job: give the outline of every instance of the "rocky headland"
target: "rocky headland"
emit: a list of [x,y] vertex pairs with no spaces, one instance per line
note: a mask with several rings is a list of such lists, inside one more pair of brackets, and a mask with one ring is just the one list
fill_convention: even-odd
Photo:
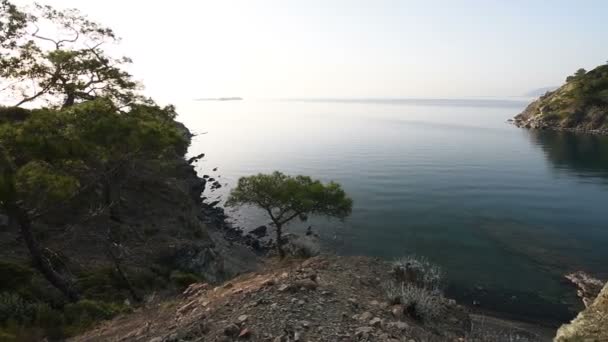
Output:
[[567,78],[566,83],[556,90],[548,92],[533,102],[522,112],[513,119],[513,123],[520,127],[534,129],[546,129],[608,135],[608,63],[597,67],[589,72],[582,69]]

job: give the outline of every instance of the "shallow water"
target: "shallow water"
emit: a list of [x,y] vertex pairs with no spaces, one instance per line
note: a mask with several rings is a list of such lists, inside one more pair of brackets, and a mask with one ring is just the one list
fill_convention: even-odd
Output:
[[[200,174],[207,174],[220,179],[225,187],[207,195],[210,200],[221,199],[240,176],[276,170],[340,182],[354,200],[353,214],[344,223],[322,219],[292,225],[291,230],[303,229],[310,225],[323,236],[326,246],[343,254],[363,254],[391,259],[405,254],[423,255],[442,266],[448,276],[448,293],[464,301],[479,300],[482,308],[553,323],[570,318],[576,298],[573,289],[563,283],[561,277],[567,271],[583,269],[607,279],[608,233],[608,138],[564,133],[528,131],[511,126],[505,122],[524,108],[528,101],[519,99],[391,100],[296,99],[292,100],[257,100],[183,103],[179,107],[180,119],[196,133],[202,133],[194,139],[190,154],[206,153],[205,159],[198,164]],[[261,212],[248,208],[232,213],[240,227],[252,228],[268,222]]]

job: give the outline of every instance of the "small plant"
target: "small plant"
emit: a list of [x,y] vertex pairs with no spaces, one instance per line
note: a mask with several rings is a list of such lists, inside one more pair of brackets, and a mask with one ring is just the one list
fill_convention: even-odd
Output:
[[423,258],[412,256],[408,256],[396,260],[392,265],[392,272],[393,278],[384,284],[386,295],[390,303],[403,305],[404,313],[415,319],[422,321],[426,321],[441,316],[447,307],[447,301],[444,297],[441,290],[442,286],[443,273],[440,268]]
[[397,259],[393,264],[392,271],[396,281],[402,283],[413,283],[418,287],[433,291],[439,291],[442,287],[443,273],[440,267],[430,262],[425,258],[412,255]]
[[289,237],[288,242],[285,244],[285,248],[288,255],[294,256],[300,258],[310,258],[316,256],[320,254],[320,243],[312,237],[308,236],[304,236],[294,235],[291,234],[285,237]]
[[410,285],[401,285],[400,296],[401,303],[404,307],[406,313],[411,317],[423,321],[439,317],[446,310],[446,300],[440,292],[432,291],[409,284]]

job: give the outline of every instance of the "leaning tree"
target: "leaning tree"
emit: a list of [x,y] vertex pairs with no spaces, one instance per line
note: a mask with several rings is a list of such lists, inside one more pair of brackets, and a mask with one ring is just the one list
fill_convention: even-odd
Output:
[[297,218],[303,221],[307,219],[309,215],[317,215],[338,218],[342,219],[350,215],[352,208],[352,201],[345,193],[339,184],[332,182],[325,184],[318,180],[314,180],[307,176],[290,176],[277,171],[271,174],[260,174],[239,179],[237,187],[232,190],[227,202],[228,206],[251,205],[261,208],[266,212],[271,220],[276,232],[276,246],[278,254],[282,258],[286,257],[283,247],[283,227],[289,222]]
[[123,68],[132,61],[126,57],[116,57],[111,55],[106,47],[119,41],[113,30],[89,19],[76,10],[57,10],[52,7],[35,4],[32,8],[20,9],[6,0],[0,0],[0,83],[1,92],[16,99],[15,105],[19,106],[37,101],[45,101],[53,105],[68,107],[76,103],[101,97],[109,98],[119,107],[128,106],[135,102],[144,100],[137,92],[139,86]]

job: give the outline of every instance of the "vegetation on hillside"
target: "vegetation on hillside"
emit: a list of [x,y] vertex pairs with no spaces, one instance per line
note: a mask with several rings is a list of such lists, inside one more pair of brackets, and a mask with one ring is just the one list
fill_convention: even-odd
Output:
[[[0,96],[8,100],[5,106],[0,106],[0,216],[8,219],[7,231],[16,230],[30,261],[10,260],[0,262],[0,340],[37,340],[43,337],[58,339],[82,330],[96,320],[105,319],[125,310],[122,299],[108,294],[125,287],[134,301],[142,300],[136,284],[139,280],[127,274],[120,260],[121,236],[112,231],[111,226],[97,234],[104,236],[110,268],[106,273],[73,274],[63,253],[43,245],[44,235],[70,231],[71,226],[101,215],[120,221],[116,209],[121,199],[122,180],[142,161],[159,164],[185,154],[189,142],[183,128],[176,124],[174,107],[160,107],[137,93],[139,86],[122,67],[131,61],[125,57],[111,57],[104,48],[105,44],[119,40],[111,29],[91,21],[75,10],[60,11],[48,6],[37,5],[28,9],[19,8],[6,0],[0,0]],[[54,228],[47,231],[36,228],[41,225]]]
[[597,67],[589,72],[581,68],[573,75],[568,77],[565,84],[557,90],[547,93],[528,106],[524,112],[516,116],[515,120],[518,125],[531,128],[549,128],[574,129],[588,131],[608,132],[608,63]]

